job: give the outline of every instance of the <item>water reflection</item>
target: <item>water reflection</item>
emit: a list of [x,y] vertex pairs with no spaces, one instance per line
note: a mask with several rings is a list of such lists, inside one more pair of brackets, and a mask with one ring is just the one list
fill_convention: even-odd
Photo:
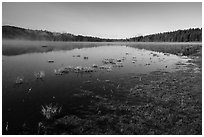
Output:
[[[3,97],[3,124],[8,122],[9,124],[10,131],[16,133],[24,123],[30,123],[30,127],[36,127],[37,123],[42,117],[39,112],[40,112],[41,105],[48,104],[54,102],[63,105],[64,112],[77,113],[80,107],[79,104],[82,102],[86,102],[86,99],[78,102],[73,97],[77,93],[83,89],[92,91],[96,94],[106,96],[104,97],[113,96],[111,93],[119,86],[122,85],[121,79],[128,78],[134,75],[149,73],[153,71],[166,71],[168,72],[175,71],[176,63],[179,62],[186,62],[187,59],[183,59],[175,55],[168,55],[160,53],[123,46],[95,46],[93,45],[88,48],[83,48],[82,44],[79,48],[69,47],[69,50],[53,50],[50,52],[24,54],[16,56],[3,56],[3,67],[2,71],[3,77],[2,93]],[[76,73],[72,71],[63,75],[55,75],[54,70],[61,67],[67,66],[71,66],[75,67],[79,66],[84,67],[92,67],[94,63],[96,66],[110,65],[112,71],[108,71],[104,69],[94,68],[95,71],[90,73]],[[113,59],[123,64],[123,67],[114,67],[114,64],[104,64],[103,59]],[[23,75],[23,84],[15,85],[16,78]],[[44,72],[44,76],[43,79],[36,79],[35,76],[36,72]],[[114,97],[119,99],[123,97],[117,93]],[[40,47],[44,49],[48,47]],[[125,60],[118,61],[123,58]],[[52,63],[48,62],[52,59]],[[17,53],[23,53],[22,51]]]
[[21,54],[34,53],[44,53],[54,51],[59,51],[68,50],[85,48],[96,47],[106,45],[113,45],[118,43],[99,42],[61,42],[43,41],[34,41],[36,42],[31,41],[27,41],[11,40],[12,41],[7,40],[3,40],[2,43],[2,54],[6,56],[21,55]]

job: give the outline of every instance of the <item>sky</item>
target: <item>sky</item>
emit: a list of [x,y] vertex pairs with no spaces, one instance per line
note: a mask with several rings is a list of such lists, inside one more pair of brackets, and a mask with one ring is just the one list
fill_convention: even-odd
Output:
[[152,3],[148,2],[142,3],[137,2],[127,3],[123,2],[117,3],[98,3],[81,3],[83,2],[73,3],[68,2],[60,3],[45,3],[37,2],[39,3],[29,2],[25,3],[19,2],[3,2],[2,11],[2,25],[9,25],[32,29],[45,30],[56,32],[63,32],[71,33],[76,35],[80,35],[93,36],[104,38],[129,38],[135,36],[152,34],[161,32],[172,31],[180,29],[197,28],[202,28],[202,2],[191,2],[181,3],[177,2],[171,3],[160,3],[156,2]]

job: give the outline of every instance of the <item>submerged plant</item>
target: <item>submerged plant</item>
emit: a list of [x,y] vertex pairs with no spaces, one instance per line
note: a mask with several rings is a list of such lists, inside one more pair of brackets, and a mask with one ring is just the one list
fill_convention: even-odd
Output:
[[46,117],[45,118],[49,120],[50,119],[52,119],[61,112],[62,108],[63,107],[59,107],[56,103],[56,105],[54,105],[51,103],[48,105],[42,106],[41,111],[42,115]]
[[63,73],[62,74],[61,69],[54,69],[54,73],[57,75],[62,75]]
[[23,84],[24,80],[24,77],[22,76],[23,77],[18,76],[16,79],[15,83],[18,84]]
[[70,69],[71,69],[69,65],[68,67],[62,67],[58,69],[54,69],[54,73],[57,75],[61,75],[69,73]]
[[37,79],[43,79],[45,76],[45,72],[43,71],[39,71],[41,72],[35,72],[34,75],[36,78]]

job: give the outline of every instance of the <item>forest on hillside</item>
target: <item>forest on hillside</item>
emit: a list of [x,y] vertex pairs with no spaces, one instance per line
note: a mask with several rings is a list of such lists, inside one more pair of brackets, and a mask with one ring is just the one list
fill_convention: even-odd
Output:
[[145,42],[201,42],[202,40],[202,29],[196,28],[197,29],[192,28],[194,29],[182,30],[180,30],[169,32],[155,34],[143,36],[135,37],[128,39],[128,41]]
[[5,39],[12,39],[31,40],[37,40],[56,41],[78,41],[97,42],[113,42],[117,41],[130,42],[201,42],[202,40],[202,28],[192,28],[185,30],[180,30],[155,34],[130,38],[122,39],[109,39],[94,37],[89,36],[75,35],[68,33],[64,33],[52,32],[44,30],[34,30],[28,29],[12,26],[2,26],[2,38]]

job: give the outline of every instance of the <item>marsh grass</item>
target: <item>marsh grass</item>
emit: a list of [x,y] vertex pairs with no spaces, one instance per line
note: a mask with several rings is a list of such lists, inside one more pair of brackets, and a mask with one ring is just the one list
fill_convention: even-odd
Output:
[[[175,134],[179,135],[184,134],[202,134],[202,99],[201,84],[202,80],[201,71],[194,73],[194,68],[186,71],[181,71],[169,73],[155,72],[147,75],[143,75],[129,79],[124,79],[124,83],[116,86],[117,90],[112,91],[114,95],[104,97],[99,95],[95,95],[96,91],[83,90],[72,96],[83,105],[82,98],[91,97],[91,106],[86,107],[85,111],[78,109],[79,111],[73,115],[68,112],[66,116],[60,118],[56,117],[61,113],[62,107],[51,103],[41,107],[41,114],[45,117],[45,121],[51,121],[51,124],[39,124],[44,126],[42,133],[47,134],[123,134],[147,134],[145,135],[154,134]],[[123,46],[129,46],[141,49],[145,49],[154,51],[174,54],[179,55],[195,55],[199,58],[193,61],[201,67],[202,63],[201,57],[202,53],[201,50],[202,46],[198,44],[191,45],[191,43],[185,44],[159,43],[119,43]],[[90,47],[87,42],[83,47]],[[17,78],[19,82],[16,83],[21,83],[21,78]],[[55,46],[56,50],[62,49],[59,47]],[[66,43],[63,48],[67,48]],[[93,111],[89,111],[91,107]],[[84,116],[80,118],[80,114]],[[120,96],[120,99],[116,98]],[[48,46],[43,48],[50,47]]]
[[48,120],[53,120],[51,119],[56,118],[54,117],[61,113],[62,107],[60,107],[56,104],[57,105],[53,105],[51,102],[50,104],[43,106],[41,106],[41,112],[44,117]]
[[[85,110],[80,110],[74,115],[67,115],[56,120],[52,126],[56,130],[50,129],[46,129],[46,133],[51,134],[78,134],[83,135],[88,134],[101,135],[99,134],[107,135],[147,135],[189,135],[202,134],[202,118],[201,77],[200,73],[194,73],[194,68],[192,67],[185,71],[180,71],[169,73],[157,71],[146,75],[141,75],[124,81],[124,86],[117,87],[117,89],[113,93],[115,97],[120,91],[123,95],[123,99],[117,100],[110,96],[105,97],[96,94],[93,90],[90,94],[86,94],[86,96],[92,96],[92,102],[91,106],[87,106]],[[79,100],[85,96],[76,96]],[[83,117],[79,115],[82,113]]]
[[15,81],[15,84],[20,85],[18,84],[23,84],[24,80],[24,77],[22,76],[18,76]]
[[41,72],[34,72],[34,77],[35,75],[36,79],[43,79],[45,76],[45,72],[43,71],[39,71]]

